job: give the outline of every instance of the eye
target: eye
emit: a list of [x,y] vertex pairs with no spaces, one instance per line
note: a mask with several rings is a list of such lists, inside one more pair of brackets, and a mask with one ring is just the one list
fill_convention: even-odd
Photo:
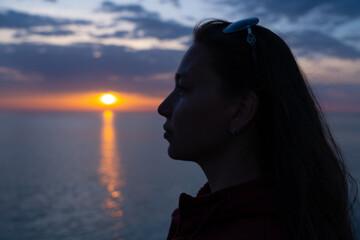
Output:
[[184,86],[177,84],[176,87],[176,91],[179,96],[181,96],[185,94],[187,90]]

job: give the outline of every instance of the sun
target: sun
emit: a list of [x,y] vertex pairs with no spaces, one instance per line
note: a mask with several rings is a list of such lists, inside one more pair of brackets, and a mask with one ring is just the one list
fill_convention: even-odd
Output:
[[114,103],[116,101],[116,97],[112,94],[105,94],[103,95],[102,95],[100,99],[102,103],[109,105]]

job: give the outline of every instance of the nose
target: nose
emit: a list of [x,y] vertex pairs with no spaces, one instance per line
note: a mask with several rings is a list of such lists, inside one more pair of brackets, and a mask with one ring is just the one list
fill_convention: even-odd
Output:
[[169,118],[171,117],[172,109],[171,98],[172,94],[170,94],[159,106],[157,110],[159,114],[167,118]]

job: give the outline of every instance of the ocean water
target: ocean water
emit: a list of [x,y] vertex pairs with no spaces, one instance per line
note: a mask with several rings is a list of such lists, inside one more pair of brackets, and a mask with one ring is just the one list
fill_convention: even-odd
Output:
[[[116,113],[106,112],[100,113],[28,112],[1,112],[0,117],[0,240],[45,239],[115,239],[130,240],[145,239],[149,240],[166,239],[172,212],[177,206],[179,193],[184,192],[194,195],[207,179],[195,163],[171,160],[167,155],[167,141],[162,138],[164,119],[154,113]],[[360,114],[328,114],[328,118],[335,137],[344,151],[350,171],[359,183],[360,175]]]

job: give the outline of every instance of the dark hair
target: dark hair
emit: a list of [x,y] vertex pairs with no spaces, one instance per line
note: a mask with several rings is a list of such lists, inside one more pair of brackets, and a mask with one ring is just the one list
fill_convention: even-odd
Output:
[[[260,75],[258,82],[250,47],[246,41],[247,29],[226,35],[221,30],[231,23],[220,20],[208,20],[197,25],[194,30],[194,43],[205,45],[211,56],[210,64],[223,82],[223,92],[229,97],[245,94],[250,91],[255,92],[259,98],[259,108],[255,118],[258,130],[257,140],[259,152],[258,158],[265,173],[273,175],[274,179],[280,219],[284,226],[290,239],[354,239],[351,222],[352,210],[357,194],[357,187],[356,183],[346,170],[344,161],[340,150],[333,138],[318,103],[288,46],[281,38],[266,28],[259,26],[251,27],[256,39],[256,50]],[[352,202],[348,188],[349,183],[353,183],[355,194]]]

